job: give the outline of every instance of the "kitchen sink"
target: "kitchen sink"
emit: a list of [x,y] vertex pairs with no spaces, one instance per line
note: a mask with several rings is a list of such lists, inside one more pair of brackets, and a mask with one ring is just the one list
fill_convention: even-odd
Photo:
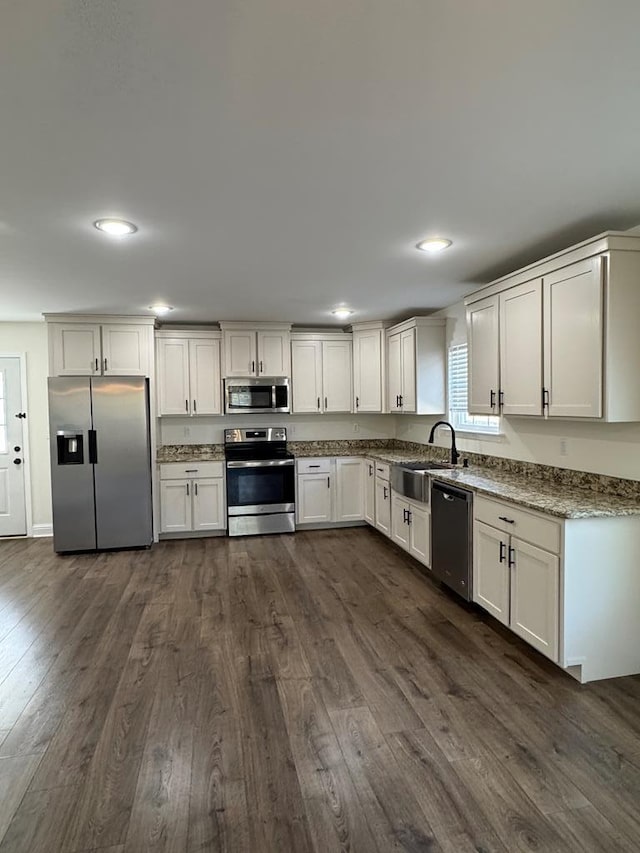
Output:
[[412,461],[392,464],[390,481],[392,489],[404,496],[417,501],[428,503],[430,499],[430,483],[429,472],[434,470],[447,469],[453,467],[446,463],[432,462],[428,460]]

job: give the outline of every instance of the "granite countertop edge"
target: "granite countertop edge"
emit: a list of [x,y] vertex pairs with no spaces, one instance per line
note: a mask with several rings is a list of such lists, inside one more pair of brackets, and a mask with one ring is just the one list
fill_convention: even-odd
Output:
[[[453,483],[481,495],[507,501],[529,509],[562,519],[575,519],[640,516],[640,504],[620,496],[592,492],[582,488],[565,486],[561,497],[553,490],[559,488],[551,483],[514,474],[495,473],[489,468],[468,467],[470,468],[442,469],[432,474],[433,479]],[[291,449],[295,458],[313,458],[337,456],[364,457],[389,464],[408,461],[420,461],[420,453],[400,453],[373,446],[346,447],[338,452],[331,448],[301,448],[294,445]],[[214,461],[224,461],[224,450],[222,445],[179,452],[162,453],[163,448],[158,449],[157,464]],[[434,461],[432,457],[424,455],[425,461]]]

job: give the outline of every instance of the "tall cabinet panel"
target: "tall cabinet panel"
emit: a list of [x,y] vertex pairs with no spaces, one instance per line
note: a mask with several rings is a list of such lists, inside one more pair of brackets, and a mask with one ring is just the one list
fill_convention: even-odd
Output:
[[352,357],[351,353],[352,343],[350,339],[345,341],[323,341],[322,361],[323,365],[323,387],[324,411],[329,413],[350,412],[352,407]]
[[384,343],[385,339],[384,324],[380,323],[373,328],[368,328],[368,324],[359,324],[353,327],[353,378],[354,408],[357,413],[385,412],[385,380]]
[[504,415],[542,415],[543,359],[542,299],[542,279],[537,279],[512,288],[499,295],[500,381],[500,403]]
[[189,340],[189,368],[192,414],[207,415],[216,415],[222,412],[221,391],[220,364],[220,340]]
[[158,363],[158,402],[160,415],[188,415],[190,411],[189,358],[189,339],[170,339],[158,339],[157,343]]
[[603,287],[602,260],[598,257],[582,261],[544,277],[545,365],[545,384],[549,393],[548,410],[549,416],[582,417],[602,417],[603,325]]
[[467,310],[467,326],[469,354],[468,393],[468,406],[470,414],[489,415],[498,414],[500,385],[499,368],[499,296],[495,295],[472,304]]
[[322,409],[322,342],[313,340],[294,340],[292,344],[292,411],[296,413],[320,413]]

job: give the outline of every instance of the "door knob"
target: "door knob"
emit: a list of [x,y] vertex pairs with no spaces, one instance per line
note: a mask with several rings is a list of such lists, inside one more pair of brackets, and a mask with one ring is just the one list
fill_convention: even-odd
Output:
[[13,461],[15,465],[20,465],[22,462],[22,460],[18,458],[19,459],[14,459]]

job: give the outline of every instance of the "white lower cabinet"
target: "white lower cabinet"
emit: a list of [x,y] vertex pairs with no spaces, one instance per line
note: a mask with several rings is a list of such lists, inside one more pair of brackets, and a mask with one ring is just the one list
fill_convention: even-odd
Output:
[[364,467],[364,520],[370,525],[375,526],[375,485],[376,481],[375,470],[375,465],[371,460],[365,459],[363,463]]
[[160,533],[187,533],[226,530],[226,510],[225,491],[222,462],[205,462],[203,463],[167,463],[160,465]]
[[297,459],[296,524],[321,524],[351,522],[358,522],[364,520],[364,460],[359,457],[342,457],[333,459],[324,457],[316,459],[312,458]]
[[330,473],[299,473],[297,477],[296,512],[296,520],[298,524],[315,523],[329,523],[332,519],[331,478]]
[[478,497],[475,502],[473,600],[534,647],[555,662],[559,660],[560,584],[560,559],[558,553],[551,553],[548,548],[560,551],[560,524],[552,519],[525,511],[518,507]]
[[392,491],[391,504],[391,539],[425,566],[430,566],[430,513],[426,505],[411,501]]

